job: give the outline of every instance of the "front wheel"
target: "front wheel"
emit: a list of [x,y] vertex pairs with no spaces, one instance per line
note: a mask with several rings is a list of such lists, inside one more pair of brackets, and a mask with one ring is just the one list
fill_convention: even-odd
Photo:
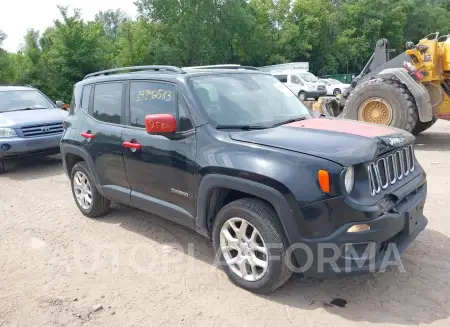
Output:
[[307,96],[305,92],[301,91],[302,92],[299,92],[298,96],[301,101],[305,101],[307,100]]
[[343,118],[351,119],[399,128],[411,133],[418,120],[418,110],[414,98],[405,85],[395,80],[389,79],[376,78],[365,82],[354,89],[350,94],[345,104],[344,113]]
[[278,288],[288,280],[292,273],[288,266],[287,247],[276,212],[266,203],[257,199],[248,198],[235,201],[223,207],[216,216],[213,228],[213,241],[215,251],[229,278],[237,285],[252,292],[261,293],[268,293]]

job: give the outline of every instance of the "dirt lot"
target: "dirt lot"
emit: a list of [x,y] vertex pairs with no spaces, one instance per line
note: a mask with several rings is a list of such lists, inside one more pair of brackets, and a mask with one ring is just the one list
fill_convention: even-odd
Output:
[[[425,211],[430,221],[428,227],[404,254],[403,264],[406,272],[391,269],[383,274],[327,281],[303,280],[296,275],[282,288],[268,296],[258,296],[234,287],[221,271],[211,265],[213,257],[210,243],[200,236],[177,225],[126,207],[114,207],[110,215],[100,220],[89,220],[81,215],[75,205],[69,189],[69,183],[61,168],[61,162],[56,158],[14,165],[0,180],[0,326],[274,326],[450,326],[450,232],[448,195],[450,186],[450,123],[439,121],[431,130],[418,137],[417,156],[428,173],[429,195]],[[344,308],[329,304],[337,297],[349,301]]]

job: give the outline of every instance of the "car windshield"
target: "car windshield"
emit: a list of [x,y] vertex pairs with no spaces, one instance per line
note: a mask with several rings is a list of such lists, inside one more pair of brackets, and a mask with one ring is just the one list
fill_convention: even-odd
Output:
[[196,76],[191,79],[191,84],[203,107],[210,119],[214,121],[217,125],[240,126],[255,126],[268,127],[287,120],[305,117],[310,118],[311,114],[306,106],[285,86],[277,79],[270,75],[250,73],[246,74],[242,74],[224,73],[224,74]]
[[4,112],[22,110],[52,108],[54,108],[54,106],[43,94],[36,90],[15,90],[11,91],[0,91],[0,112]]
[[308,72],[304,72],[295,74],[307,82],[320,82],[320,80],[314,75]]

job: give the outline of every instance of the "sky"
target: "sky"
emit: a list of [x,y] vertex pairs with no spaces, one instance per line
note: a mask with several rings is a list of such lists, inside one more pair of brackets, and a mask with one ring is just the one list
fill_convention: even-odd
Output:
[[54,20],[60,17],[57,5],[69,6],[69,9],[80,8],[84,20],[92,20],[97,12],[101,10],[114,9],[121,9],[133,18],[136,14],[136,8],[134,4],[134,0],[1,0],[6,2],[0,11],[0,29],[7,34],[7,38],[2,47],[9,52],[13,52],[17,51],[28,29],[33,28],[42,32],[48,27],[52,25]]

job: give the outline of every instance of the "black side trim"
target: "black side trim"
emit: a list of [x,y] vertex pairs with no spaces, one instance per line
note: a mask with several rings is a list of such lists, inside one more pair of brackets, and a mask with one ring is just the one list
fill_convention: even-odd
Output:
[[195,220],[193,216],[188,212],[182,208],[173,204],[157,198],[140,193],[135,191],[131,191],[131,199],[133,206],[140,209],[152,214],[174,221],[178,223],[186,226],[190,228],[195,229]]
[[131,205],[132,205],[131,196],[131,190],[129,189],[114,185],[105,185],[101,187],[101,193],[107,198],[118,202],[122,204]]
[[215,174],[205,175],[201,181],[198,193],[197,204],[197,211],[196,228],[198,232],[210,237],[207,227],[207,219],[208,201],[214,188],[220,187],[247,193],[265,200],[272,204],[277,212],[283,229],[288,240],[291,244],[301,238],[293,212],[286,198],[278,191],[266,185],[236,177]]

